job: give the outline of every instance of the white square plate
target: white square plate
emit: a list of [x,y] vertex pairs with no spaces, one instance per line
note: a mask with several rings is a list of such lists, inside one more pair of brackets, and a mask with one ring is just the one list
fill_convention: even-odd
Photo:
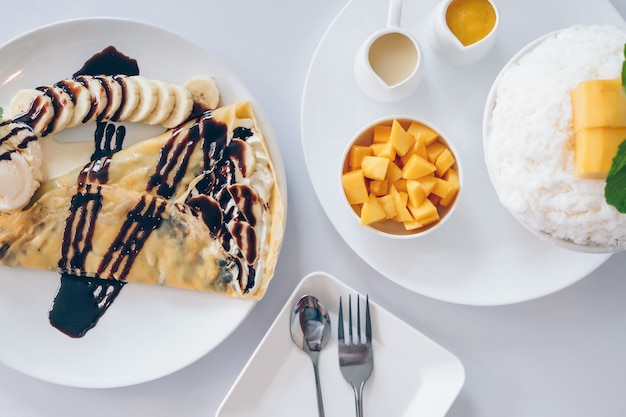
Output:
[[[319,369],[326,415],[354,415],[354,396],[351,388],[342,376],[338,365],[336,332],[339,296],[346,297],[357,292],[326,273],[316,272],[308,275],[300,282],[237,379],[216,413],[216,417],[263,416],[317,416],[317,408],[313,370],[309,357],[292,342],[289,332],[289,323],[292,307],[301,296],[307,294],[316,296],[327,308],[331,316],[332,338],[320,354]],[[460,391],[465,379],[464,367],[458,358],[407,324],[377,305],[370,299],[373,335],[374,370],[364,389],[364,415],[443,417]]]

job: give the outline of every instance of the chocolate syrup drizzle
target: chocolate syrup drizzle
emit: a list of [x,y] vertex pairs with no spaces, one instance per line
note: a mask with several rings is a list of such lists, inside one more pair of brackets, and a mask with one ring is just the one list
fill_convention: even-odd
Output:
[[[33,134],[32,130],[28,125],[21,123],[16,123],[10,120],[7,120],[0,123],[0,126],[14,125],[6,135],[0,137],[0,149],[4,149],[0,153],[0,160],[10,160],[12,152],[13,154],[18,149],[26,149],[31,141],[36,141],[37,137]],[[16,146],[8,141],[13,137],[20,135],[21,134],[26,134]]]
[[224,268],[230,270],[239,284],[242,293],[246,293],[255,286],[256,271],[253,266],[258,256],[258,240],[254,226],[258,221],[255,207],[263,203],[260,198],[253,189],[236,181],[237,175],[246,176],[246,166],[240,162],[245,161],[248,148],[244,141],[253,134],[248,128],[234,128],[232,139],[228,140],[226,126],[213,120],[210,112],[205,112],[198,123],[202,126],[204,140],[203,147],[205,159],[203,177],[188,196],[186,203],[205,223],[215,238],[220,239],[223,247],[231,256]]
[[[41,123],[40,119],[46,110],[46,98],[53,99],[43,94],[35,97],[29,108],[26,112],[19,116],[13,118],[12,122],[22,123],[30,126],[33,128],[39,123]],[[42,135],[46,135],[45,134],[51,126],[54,126],[56,122],[56,118],[54,116],[42,130],[43,131]],[[53,106],[56,104],[53,100]]]
[[[128,245],[124,246],[117,243],[122,239],[118,236],[103,259],[96,277],[86,277],[86,258],[92,249],[96,221],[102,205],[101,185],[108,183],[108,172],[111,156],[122,149],[125,133],[125,127],[97,121],[94,136],[94,151],[89,162],[79,174],[77,180],[77,190],[71,201],[62,240],[61,257],[58,265],[61,271],[60,285],[49,313],[50,324],[70,337],[81,337],[93,328],[119,294],[125,283],[124,278],[137,254],[127,250],[113,261],[113,255],[119,252],[120,247],[128,249]],[[92,56],[74,76],[79,81],[83,75],[93,75],[100,74],[113,75],[117,74],[138,75],[139,71],[136,61],[121,54],[113,46],[109,46],[99,53]],[[136,208],[128,216],[123,228],[131,229],[134,223],[140,225],[133,229],[134,243],[138,252],[152,229],[156,226],[153,218],[156,213],[145,212],[146,224],[142,223],[142,208]],[[116,272],[123,263],[121,279],[108,279],[101,275],[107,267]],[[61,87],[75,102],[76,94],[70,82],[62,81],[55,85]],[[45,135],[54,130],[54,119],[41,135]],[[94,115],[89,113],[85,119],[89,120]],[[127,231],[120,229],[120,236]],[[53,104],[59,103],[53,99]]]
[[[80,172],[77,179],[77,190],[70,203],[70,208],[62,239],[61,258],[58,264],[61,271],[60,285],[49,313],[50,324],[70,337],[82,337],[95,325],[121,291],[125,282],[112,279],[102,279],[99,274],[95,277],[86,277],[86,259],[93,247],[93,241],[96,222],[102,203],[101,185],[108,183],[108,170],[111,156],[122,148],[125,132],[121,127],[116,130],[112,124],[98,123],[94,136],[95,148],[90,161]],[[111,138],[115,133],[116,139]]]
[[200,125],[196,123],[187,128],[183,127],[175,130],[165,146],[161,149],[159,159],[157,163],[155,173],[149,178],[146,190],[149,192],[156,191],[156,193],[168,199],[173,196],[177,186],[187,170],[189,159],[201,138],[200,131]]
[[[98,117],[94,134],[95,148],[90,161],[78,174],[76,192],[72,198],[63,234],[60,258],[58,264],[61,274],[60,285],[49,314],[50,324],[71,337],[81,337],[94,326],[120,293],[136,258],[152,232],[161,226],[164,212],[168,204],[201,220],[214,238],[219,240],[229,257],[220,263],[221,272],[219,282],[223,285],[238,285],[243,294],[255,287],[256,272],[254,266],[258,258],[259,244],[255,227],[265,207],[257,193],[249,186],[238,183],[236,179],[247,176],[246,162],[252,149],[246,142],[253,133],[251,129],[240,127],[234,129],[231,138],[226,125],[213,119],[211,110],[192,115],[192,121],[173,130],[165,146],[161,149],[157,163],[146,185],[146,193],[128,213],[118,233],[102,258],[94,277],[87,276],[86,261],[93,248],[94,232],[103,203],[102,187],[109,182],[109,168],[112,156],[122,149],[126,132],[124,126],[116,126]],[[73,75],[75,81],[62,81],[54,85],[67,93],[72,100],[76,99],[73,82],[86,83],[94,79],[107,85],[104,75],[113,76],[123,87],[125,75],[139,75],[138,63],[110,46],[88,60],[82,68]],[[189,159],[199,145],[203,151],[203,167],[200,179],[189,193],[184,204],[170,202],[189,168]],[[24,124],[31,125],[38,121],[39,100],[50,99],[56,106],[60,101],[58,90],[42,87],[43,94],[36,98],[29,111],[19,118]],[[44,136],[54,131],[57,121],[53,118],[40,135]],[[27,146],[29,141],[38,139],[35,135],[25,136],[20,146]],[[119,110],[107,120],[115,121],[119,114]],[[10,158],[10,151],[5,151],[0,158]],[[93,112],[85,117],[86,122],[94,117]],[[113,110],[107,108],[101,114],[109,113]],[[10,134],[0,140],[0,144],[8,138]]]
[[89,58],[80,69],[73,74],[73,76],[84,75],[116,75],[121,74],[130,76],[135,75],[139,75],[139,67],[136,60],[122,53],[111,45]]

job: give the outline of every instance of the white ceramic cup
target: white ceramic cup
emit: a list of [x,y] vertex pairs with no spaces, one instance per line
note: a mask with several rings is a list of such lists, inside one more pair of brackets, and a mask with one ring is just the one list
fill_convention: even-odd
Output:
[[423,75],[423,56],[421,48],[416,39],[408,33],[400,28],[402,0],[391,0],[388,13],[387,27],[376,32],[368,38],[358,51],[354,63],[354,75],[359,86],[371,98],[384,102],[392,102],[407,98],[415,89],[420,82]]
[[444,60],[453,65],[463,66],[475,63],[482,59],[491,49],[495,42],[498,31],[500,18],[498,8],[493,0],[488,0],[495,12],[495,24],[489,34],[475,43],[465,46],[453,33],[450,29],[446,21],[446,15],[448,7],[453,0],[442,0],[434,9],[429,19],[428,40],[430,47]]

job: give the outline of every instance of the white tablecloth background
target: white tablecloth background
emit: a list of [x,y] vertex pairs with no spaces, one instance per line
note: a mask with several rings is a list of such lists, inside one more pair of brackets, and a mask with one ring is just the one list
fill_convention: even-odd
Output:
[[[466,383],[447,416],[452,417],[618,417],[626,414],[626,254],[615,255],[594,273],[560,292],[532,301],[501,307],[472,307],[446,303],[410,293],[373,271],[340,239],[316,199],[305,168],[300,139],[299,111],[303,84],[313,52],[328,25],[345,4],[345,0],[290,1],[282,0],[248,1],[187,0],[169,1],[43,1],[18,2],[1,0],[0,43],[44,24],[69,18],[93,16],[117,16],[145,21],[170,29],[212,51],[234,70],[264,108],[280,141],[289,181],[289,216],[284,247],[271,290],[236,331],[216,349],[188,367],[159,380],[126,388],[94,390],[57,386],[28,377],[0,364],[0,415],[22,417],[166,416],[211,417],[298,281],[311,271],[322,270],[333,274],[361,292],[371,294],[378,303],[458,356],[466,368]],[[626,15],[626,0],[612,0],[622,16]]]

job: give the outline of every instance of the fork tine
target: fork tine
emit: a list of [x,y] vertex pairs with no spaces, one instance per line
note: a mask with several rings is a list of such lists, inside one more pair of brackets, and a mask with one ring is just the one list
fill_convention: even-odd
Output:
[[352,317],[352,312],[351,295],[349,295],[349,303],[348,310],[349,308],[348,320],[348,324],[349,330],[348,328],[350,344],[351,343],[352,345],[354,342],[353,334]]
[[360,297],[357,293],[356,297],[357,301],[357,342],[361,344],[361,323],[360,304]]
[[368,343],[371,342],[372,337],[371,324],[370,314],[369,301],[369,297],[370,296],[366,295],[366,307],[365,326],[366,340]]
[[339,306],[338,323],[338,338],[339,342],[344,342],[344,331],[343,314],[342,301],[342,297],[340,296]]

